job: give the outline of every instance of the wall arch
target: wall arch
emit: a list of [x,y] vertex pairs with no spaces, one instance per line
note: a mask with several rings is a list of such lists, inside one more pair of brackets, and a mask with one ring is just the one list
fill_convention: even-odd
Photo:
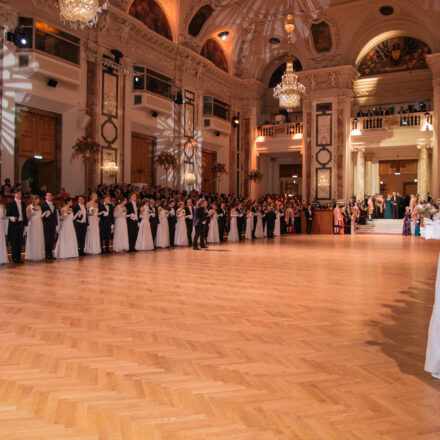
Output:
[[165,12],[156,0],[133,0],[129,9],[128,14],[141,21],[150,29],[168,39],[173,40],[172,30],[167,16]]
[[190,22],[188,26],[188,33],[194,37],[197,37],[208,19],[213,14],[214,10],[209,4],[204,4],[206,5],[201,6],[194,15]]
[[221,46],[214,39],[210,38],[205,41],[205,42],[201,50],[201,55],[211,61],[218,67],[226,72],[229,72],[228,62],[225,54]]

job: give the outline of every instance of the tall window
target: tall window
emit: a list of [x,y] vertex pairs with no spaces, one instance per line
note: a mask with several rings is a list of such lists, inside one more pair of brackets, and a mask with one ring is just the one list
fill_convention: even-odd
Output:
[[215,98],[208,96],[204,96],[203,103],[203,116],[215,116],[225,120],[230,120],[230,106],[227,104]]
[[22,49],[33,49],[64,60],[77,65],[80,65],[80,39],[44,22],[24,17],[19,17],[19,26],[23,27],[23,32],[26,37],[26,44]]
[[136,90],[144,90],[152,92],[165,97],[172,100],[172,80],[167,77],[142,66],[134,66],[133,88],[136,92]]

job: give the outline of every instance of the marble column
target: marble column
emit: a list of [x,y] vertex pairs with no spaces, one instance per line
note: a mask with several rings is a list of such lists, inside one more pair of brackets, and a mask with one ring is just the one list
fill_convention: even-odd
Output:
[[366,195],[372,195],[373,193],[373,179],[372,160],[373,156],[371,153],[367,153],[366,155],[365,153],[365,177],[364,190]]
[[416,147],[420,150],[419,163],[419,168],[418,166],[419,172],[418,180],[419,194],[421,200],[427,200],[428,196],[430,171],[429,170],[430,165],[429,154],[429,149],[432,147],[428,144],[420,144]]
[[380,167],[379,162],[377,159],[373,159],[372,164],[372,188],[371,192],[373,195],[376,194],[380,194]]
[[365,193],[365,149],[358,149],[355,151],[356,159],[356,200],[363,200]]

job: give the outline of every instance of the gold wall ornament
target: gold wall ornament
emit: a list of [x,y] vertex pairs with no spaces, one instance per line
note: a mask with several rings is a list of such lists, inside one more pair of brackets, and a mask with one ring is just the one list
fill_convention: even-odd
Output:
[[75,29],[94,26],[98,20],[99,13],[106,9],[108,5],[108,0],[58,0],[59,7],[62,20],[67,22]]

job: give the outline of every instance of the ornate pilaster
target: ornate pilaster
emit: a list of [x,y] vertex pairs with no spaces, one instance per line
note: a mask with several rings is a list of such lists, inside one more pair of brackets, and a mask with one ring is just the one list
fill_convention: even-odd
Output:
[[426,200],[427,202],[428,196],[429,186],[430,168],[429,151],[431,148],[431,144],[420,144],[416,147],[420,150],[419,163],[419,172],[418,181],[419,195],[421,200]]
[[373,156],[371,153],[367,153],[366,155],[365,153],[365,181],[364,190],[366,195],[373,195],[373,166],[372,162]]
[[355,178],[356,182],[356,200],[363,200],[365,196],[365,148],[353,148],[352,150],[355,156],[354,159],[356,166]]

